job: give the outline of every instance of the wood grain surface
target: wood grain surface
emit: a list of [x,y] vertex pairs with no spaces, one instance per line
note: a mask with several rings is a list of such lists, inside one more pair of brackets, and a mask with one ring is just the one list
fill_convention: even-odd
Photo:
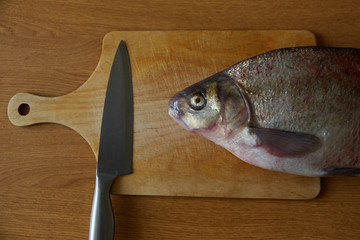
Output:
[[[360,48],[360,6],[356,0],[338,1],[279,1],[164,1],[158,0],[149,2],[136,0],[116,2],[78,1],[74,0],[59,2],[47,0],[37,1],[5,1],[0,1],[0,159],[1,163],[0,174],[0,239],[87,239],[94,184],[95,161],[91,149],[84,139],[73,131],[60,125],[46,124],[21,128],[13,126],[7,118],[7,103],[13,95],[19,92],[28,92],[49,97],[60,96],[73,91],[83,84],[95,68],[101,51],[102,39],[107,32],[118,30],[223,30],[227,29],[248,30],[258,30],[307,29],[316,34],[320,46],[348,46]],[[322,179],[322,190],[320,196],[311,201],[165,197],[124,196],[112,195],[115,214],[115,239],[358,239],[360,234],[360,180],[356,178],[340,178]]]
[[[168,116],[168,101],[174,93],[232,65],[241,60],[278,48],[316,45],[315,36],[308,31],[288,31],[116,31],[109,33],[104,37],[102,51],[98,65],[89,78],[76,90],[63,96],[51,97],[38,96],[27,93],[18,93],[11,98],[8,107],[8,118],[15,126],[27,126],[44,122],[61,124],[74,130],[86,140],[97,158],[98,153],[102,113],[109,73],[119,41],[125,40],[128,48],[132,69],[134,100],[134,139],[133,174],[118,177],[112,187],[112,193],[131,195],[215,197],[289,199],[312,199],[320,192],[320,178],[303,177],[260,169],[243,162],[219,146],[203,138],[187,132]],[[27,112],[21,111],[21,106],[28,106]]]

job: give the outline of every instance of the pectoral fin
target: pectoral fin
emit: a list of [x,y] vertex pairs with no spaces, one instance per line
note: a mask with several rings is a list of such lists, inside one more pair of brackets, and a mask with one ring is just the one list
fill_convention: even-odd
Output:
[[275,156],[282,157],[296,157],[308,154],[315,151],[321,147],[321,140],[317,137],[311,134],[299,133],[292,132],[274,129],[262,128],[251,128],[249,133],[255,134],[258,138],[259,141],[258,144],[259,147],[263,147],[267,152]]

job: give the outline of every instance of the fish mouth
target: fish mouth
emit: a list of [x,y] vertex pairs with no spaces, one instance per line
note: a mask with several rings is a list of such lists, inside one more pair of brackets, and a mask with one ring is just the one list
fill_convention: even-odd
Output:
[[178,121],[181,120],[180,108],[179,108],[177,99],[173,97],[169,101],[169,112],[168,112],[171,117],[175,119],[174,120]]
[[169,109],[168,113],[173,119],[177,121],[181,119],[180,115],[178,111],[171,107],[169,107]]
[[192,131],[192,129],[188,128],[190,127],[186,125],[182,118],[183,114],[182,110],[180,108],[178,98],[174,97],[170,99],[169,104],[169,110],[168,112],[169,114],[180,126],[189,131]]

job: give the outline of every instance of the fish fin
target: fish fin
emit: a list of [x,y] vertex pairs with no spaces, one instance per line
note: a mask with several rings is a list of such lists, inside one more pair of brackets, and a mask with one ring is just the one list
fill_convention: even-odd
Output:
[[325,172],[324,177],[337,176],[360,176],[360,168],[333,168],[335,169],[325,170]]
[[275,156],[282,157],[296,157],[308,154],[315,151],[321,147],[321,140],[317,137],[311,134],[299,133],[267,128],[250,128],[250,133],[255,134],[258,138],[257,146],[262,147],[269,153]]

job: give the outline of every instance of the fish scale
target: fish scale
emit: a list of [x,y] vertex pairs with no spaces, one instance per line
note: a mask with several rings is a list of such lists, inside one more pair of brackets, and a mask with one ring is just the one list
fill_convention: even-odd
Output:
[[[244,88],[254,111],[255,122],[262,127],[271,128],[282,128],[289,131],[296,131],[303,130],[305,127],[316,128],[315,124],[311,124],[315,119],[317,123],[327,119],[326,114],[316,118],[312,117],[305,120],[301,123],[293,119],[295,122],[289,120],[289,116],[295,116],[303,112],[307,116],[311,115],[311,112],[316,112],[331,113],[335,111],[343,112],[352,111],[348,106],[353,105],[359,109],[360,95],[360,87],[359,78],[354,74],[347,81],[357,81],[356,88],[352,89],[344,84],[341,78],[332,75],[342,69],[331,69],[333,71],[323,72],[323,80],[316,78],[318,69],[316,67],[323,59],[330,58],[338,57],[345,60],[344,65],[354,61],[360,62],[360,51],[355,49],[340,49],[342,55],[333,49],[308,47],[310,48],[297,48],[278,50],[274,53],[261,55],[255,58],[252,58],[235,65],[224,71],[239,82]],[[257,65],[258,58],[264,58],[263,62],[271,64],[272,70],[269,71],[263,64]],[[249,77],[243,78],[237,73],[246,72]],[[277,109],[281,112],[286,112],[286,114],[279,114],[273,109]],[[299,62],[306,63],[300,66]],[[335,58],[333,62],[340,61]],[[308,62],[302,59],[304,59],[309,58]],[[342,57],[349,55],[353,57]],[[265,119],[260,117],[265,115]],[[328,89],[326,94],[323,92]],[[312,129],[307,129],[311,132]]]

